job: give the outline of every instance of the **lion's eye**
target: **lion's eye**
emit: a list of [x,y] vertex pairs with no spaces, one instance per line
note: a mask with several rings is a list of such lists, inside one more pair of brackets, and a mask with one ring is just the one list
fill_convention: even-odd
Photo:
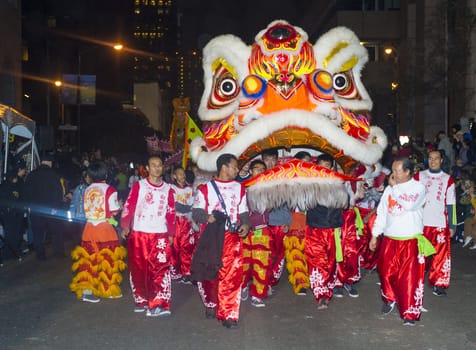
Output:
[[225,96],[233,96],[237,90],[238,86],[235,80],[230,78],[225,78],[220,82],[219,91]]
[[338,91],[344,90],[347,87],[348,83],[347,77],[344,74],[340,73],[333,76],[333,85],[335,90]]
[[355,86],[351,71],[346,72],[338,73],[333,75],[333,87],[336,95],[342,98],[351,99],[358,98],[358,92]]
[[236,80],[231,73],[222,67],[215,72],[214,86],[208,104],[210,108],[215,109],[224,107],[233,102],[240,93],[240,88]]

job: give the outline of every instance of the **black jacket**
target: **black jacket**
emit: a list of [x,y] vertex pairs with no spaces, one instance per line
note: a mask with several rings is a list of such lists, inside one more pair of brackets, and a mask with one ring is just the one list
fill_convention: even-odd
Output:
[[342,209],[330,208],[325,207],[318,204],[317,206],[307,211],[306,220],[306,225],[315,228],[333,228],[342,227],[343,223]]
[[191,266],[191,279],[194,281],[200,281],[207,280],[212,281],[216,279],[219,270],[222,266],[222,256],[225,231],[225,224],[226,218],[225,214],[217,211],[213,211],[216,221],[213,223],[208,223],[200,238],[193,256]]
[[63,207],[63,188],[61,184],[61,179],[55,170],[45,165],[43,165],[33,171],[28,175],[23,188],[23,199],[27,204],[47,206],[47,207],[52,208],[59,209]]

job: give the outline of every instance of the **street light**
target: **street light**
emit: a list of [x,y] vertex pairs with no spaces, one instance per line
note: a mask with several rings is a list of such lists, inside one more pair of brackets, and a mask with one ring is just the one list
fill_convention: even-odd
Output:
[[399,89],[400,85],[399,80],[400,77],[398,69],[399,69],[398,64],[398,53],[394,46],[384,46],[383,52],[387,59],[391,62],[393,75],[390,84],[391,91],[394,95],[394,104],[395,102],[394,109],[395,116],[394,121],[395,127],[394,131],[397,138],[399,136],[400,128],[400,124],[401,120],[399,114],[400,114],[399,97],[400,99],[399,93]]
[[[77,59],[78,57],[77,76],[77,92],[76,96],[77,110],[77,121],[78,149],[78,153],[81,153],[81,108],[81,69],[82,55],[96,48],[95,46],[89,48],[85,50],[78,50]],[[116,43],[114,44],[108,44],[104,46],[112,47],[116,51],[120,51],[124,48],[122,43]]]

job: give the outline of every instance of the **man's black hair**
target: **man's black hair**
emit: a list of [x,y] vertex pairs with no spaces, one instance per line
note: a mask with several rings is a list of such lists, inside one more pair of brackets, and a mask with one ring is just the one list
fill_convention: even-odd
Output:
[[249,169],[252,170],[255,166],[259,164],[259,165],[263,165],[265,168],[266,170],[266,164],[260,159],[257,159],[253,160],[250,164]]
[[317,158],[317,163],[324,161],[329,162],[332,164],[334,164],[334,159],[329,155],[325,153],[321,153]]
[[409,158],[405,157],[398,157],[393,161],[398,161],[402,162],[402,169],[405,173],[406,169],[410,171],[410,175],[413,176],[414,172],[414,164]]
[[274,149],[269,149],[265,150],[261,153],[261,157],[267,156],[278,157],[278,149],[276,148],[272,148]]
[[162,155],[158,154],[152,154],[154,155],[150,155],[147,160],[147,165],[148,165],[150,160],[154,158],[157,158],[161,160],[164,165],[164,159]]
[[92,181],[93,182],[101,182],[106,180],[107,179],[108,169],[105,163],[101,161],[96,161],[92,163],[91,163],[88,169],[88,174]]
[[224,165],[229,165],[232,159],[237,160],[236,156],[235,156],[232,154],[226,153],[219,156],[216,161],[217,172],[219,173]]
[[309,152],[305,151],[300,151],[298,152],[294,155],[295,160],[296,159],[300,159],[301,160],[305,158],[305,157],[309,157],[312,158],[311,154]]

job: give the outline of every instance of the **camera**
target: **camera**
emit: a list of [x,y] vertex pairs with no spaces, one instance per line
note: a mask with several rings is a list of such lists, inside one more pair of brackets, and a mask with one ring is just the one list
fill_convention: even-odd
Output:
[[234,223],[228,222],[227,229],[230,233],[238,233],[240,228],[240,224],[238,223]]

